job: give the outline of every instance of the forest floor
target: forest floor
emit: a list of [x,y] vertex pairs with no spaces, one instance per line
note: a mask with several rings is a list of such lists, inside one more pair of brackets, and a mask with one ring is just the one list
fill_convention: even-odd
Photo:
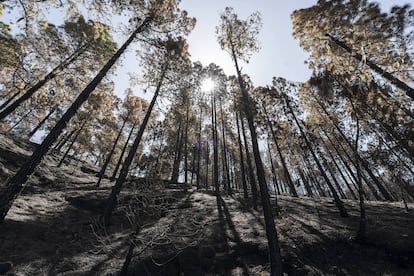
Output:
[[[116,275],[121,270],[130,245],[134,243],[134,255],[127,275],[268,275],[267,245],[262,212],[251,209],[239,194],[221,196],[219,212],[216,198],[211,191],[198,191],[194,188],[137,179],[128,182],[120,196],[119,207],[115,213],[110,227],[102,227],[98,218],[102,211],[113,184],[105,179],[100,187],[96,187],[97,178],[92,172],[98,168],[75,160],[58,168],[59,155],[50,154],[31,178],[23,193],[18,197],[0,229],[0,264],[10,262],[14,265],[5,275]],[[350,200],[343,201],[350,214],[350,218],[340,218],[332,199],[278,196],[280,215],[276,219],[286,275],[414,275],[414,204],[409,205],[410,212],[406,212],[401,202],[390,203],[373,201],[367,202],[367,242],[357,243],[353,238],[358,225],[358,202]],[[23,140],[0,134],[0,190],[8,177],[14,173],[35,146]],[[271,202],[275,207],[275,197]]]

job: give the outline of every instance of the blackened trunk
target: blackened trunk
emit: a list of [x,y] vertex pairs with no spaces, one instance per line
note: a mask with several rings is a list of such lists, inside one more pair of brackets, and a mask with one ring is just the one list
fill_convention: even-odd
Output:
[[[335,158],[332,153],[329,149],[326,149],[330,157],[332,162],[333,162],[343,181],[348,188],[348,189],[352,196],[356,201],[357,197],[354,192],[352,188],[342,171],[342,170],[335,159]],[[321,138],[322,140],[322,137]]]
[[213,94],[212,103],[212,122],[213,144],[213,174],[215,193],[219,210],[220,210],[220,193],[219,178],[219,174],[218,153],[218,144],[217,125],[216,110],[216,106],[215,97]]
[[264,105],[263,106],[263,110],[265,114],[267,123],[271,131],[272,136],[278,152],[279,157],[281,161],[285,174],[286,180],[287,180],[291,195],[295,197],[298,197],[298,195],[292,179],[291,175],[289,171],[280,147],[278,143],[276,134],[271,123],[266,109]]
[[181,161],[182,147],[183,142],[182,142],[184,134],[183,135],[182,127],[182,123],[180,118],[179,127],[177,133],[176,143],[175,150],[173,166],[172,170],[172,174],[170,182],[172,183],[176,183],[178,182],[179,174],[179,170]]
[[0,196],[0,226],[4,221],[4,219],[18,194],[22,191],[26,182],[29,177],[35,170],[52,145],[54,144],[69,121],[76,113],[82,104],[88,99],[90,95],[100,83],[107,73],[132,42],[138,33],[144,30],[151,21],[151,17],[145,19],[141,25],[137,28],[122,46],[104,66],[90,83],[86,87],[61,118],[56,124],[43,141],[36,149],[31,156],[22,166],[18,172],[11,178],[9,180],[5,186],[7,187]]
[[4,109],[9,103],[21,93],[20,89],[19,91],[18,91],[15,93],[4,102],[0,105],[0,111]]
[[257,205],[258,198],[258,194],[255,175],[253,170],[253,166],[250,154],[249,146],[248,145],[246,132],[245,130],[243,118],[240,115],[240,120],[242,131],[245,149],[246,153],[246,157],[248,168],[250,184],[252,193],[253,207],[256,210],[258,210],[258,203]]
[[223,157],[224,167],[226,178],[226,189],[227,191],[231,196],[232,192],[230,181],[231,181],[230,177],[228,161],[227,154],[227,150],[226,139],[224,121],[224,115],[223,111],[222,102],[220,98],[220,106],[221,122],[222,130],[223,150]]
[[196,186],[198,190],[200,187],[200,179],[201,175],[200,170],[201,157],[202,149],[201,137],[202,127],[203,111],[201,107],[200,110],[200,117],[199,128],[197,146],[197,175]]
[[66,158],[70,151],[73,147],[76,141],[87,122],[87,120],[84,120],[82,123],[81,127],[77,130],[76,134],[69,145],[63,156],[57,166],[57,167],[61,167],[61,166]]
[[185,129],[184,148],[184,171],[185,183],[187,186],[188,182],[188,136],[189,118],[189,104],[188,97],[187,95],[186,104],[186,120]]
[[334,199],[336,205],[342,217],[347,217],[349,216],[345,208],[343,203],[339,197],[332,184],[327,176],[314,151],[313,148],[304,132],[301,125],[296,117],[288,99],[287,95],[285,95],[285,99],[286,105],[290,111],[298,127],[302,137],[306,144],[320,172],[328,186],[331,192]]
[[162,69],[161,76],[154,94],[147,111],[133,144],[130,149],[121,169],[120,174],[115,184],[112,189],[105,208],[102,218],[104,225],[109,225],[112,213],[116,206],[118,196],[126,179],[129,169],[137,151],[139,145],[144,132],[147,125],[154,106],[160,90],[168,66],[167,62]]
[[240,162],[240,166],[242,183],[244,199],[248,199],[248,193],[246,180],[245,165],[243,153],[243,148],[241,140],[240,129],[239,118],[238,114],[240,113],[236,112],[236,122],[237,128],[238,142],[239,148]]
[[406,83],[395,77],[390,73],[384,70],[371,61],[371,60],[363,58],[363,56],[353,50],[347,45],[342,41],[329,34],[325,35],[331,39],[331,40],[350,54],[356,59],[361,62],[361,61],[365,63],[367,65],[374,71],[391,82],[392,84],[406,92],[407,96],[409,96],[413,101],[414,99],[414,89],[407,85]]
[[[367,162],[359,156],[358,152],[357,154],[358,154],[361,164],[367,172],[370,177],[374,182],[386,200],[392,201],[394,199],[380,182],[376,176],[374,175]],[[350,148],[354,151],[355,150],[353,146],[349,140],[340,128],[334,121],[327,111],[323,104],[318,100],[317,101],[318,103],[321,108],[325,114],[331,121],[334,126],[349,147]],[[338,145],[342,146],[341,144]]]
[[269,141],[267,141],[268,152],[271,168],[272,176],[274,187],[274,192],[280,195],[280,190],[278,185],[277,176],[273,160],[271,152],[271,147]]
[[73,130],[68,133],[66,133],[66,135],[58,142],[54,148],[57,151],[61,151],[61,150],[66,143],[70,140],[72,136],[76,133],[77,129],[75,129]]
[[14,128],[15,128],[25,119],[33,112],[33,109],[30,110],[23,115],[14,125],[7,130],[7,133],[11,132]]
[[29,134],[28,137],[31,138],[43,125],[57,109],[56,107],[53,107],[48,113],[39,123]]
[[6,107],[0,112],[0,121],[12,113],[23,103],[29,99],[41,88],[51,80],[56,77],[58,73],[62,71],[75,61],[76,61],[79,56],[83,53],[86,48],[87,44],[80,48],[74,53],[45,76],[27,90],[23,92],[23,95]]
[[112,175],[110,179],[111,182],[114,181],[118,173],[118,171],[123,160],[124,155],[128,146],[130,139],[132,136],[134,130],[136,126],[136,124],[135,122],[131,128],[125,143],[122,150],[121,154],[115,167]]
[[283,275],[282,260],[277,231],[272,212],[268,190],[266,182],[264,169],[260,155],[256,131],[254,124],[254,116],[251,108],[253,107],[250,103],[250,99],[239,68],[236,55],[233,46],[232,49],[232,56],[234,61],[243,101],[243,108],[246,115],[252,140],[253,151],[256,167],[262,202],[263,213],[264,215],[266,235],[267,235],[270,264],[271,270],[271,275],[281,276]]
[[344,193],[342,188],[338,182],[336,178],[336,176],[329,164],[328,164],[326,160],[322,155],[323,154],[319,154],[324,164],[325,168],[327,168],[328,171],[338,191],[342,198],[342,199],[346,199],[346,195]]
[[301,168],[299,167],[298,169],[299,175],[302,180],[303,183],[308,196],[311,197],[313,197],[313,193],[311,188],[305,175]]
[[131,114],[128,113],[127,117],[124,119],[121,127],[118,133],[111,149],[100,171],[98,174],[98,180],[96,184],[97,187],[99,187],[103,177],[104,177],[107,167],[109,164],[113,154],[114,153],[119,140],[121,136],[126,123],[129,118],[129,115]]

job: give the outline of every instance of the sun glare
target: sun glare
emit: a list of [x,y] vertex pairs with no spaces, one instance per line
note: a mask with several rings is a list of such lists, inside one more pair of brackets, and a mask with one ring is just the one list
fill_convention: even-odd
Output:
[[213,89],[215,85],[214,81],[210,78],[206,78],[202,81],[201,86],[201,90],[204,92],[211,92]]

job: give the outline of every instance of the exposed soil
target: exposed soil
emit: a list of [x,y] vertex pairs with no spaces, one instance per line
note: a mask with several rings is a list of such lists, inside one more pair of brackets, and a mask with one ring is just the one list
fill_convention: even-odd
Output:
[[[130,244],[134,243],[134,255],[128,271],[130,275],[267,275],[269,270],[267,254],[267,244],[261,210],[255,211],[237,194],[232,197],[223,195],[218,210],[216,196],[210,191],[197,191],[193,188],[187,189],[179,185],[171,186],[155,181],[132,180],[126,184],[120,198],[118,210],[114,214],[113,226],[105,228],[100,225],[99,218],[112,184],[106,178],[99,189],[95,184],[97,179],[93,172],[99,170],[91,165],[74,160],[58,169],[59,154],[46,157],[40,168],[31,178],[23,193],[18,197],[0,229],[0,265],[11,261],[12,267],[5,275],[116,275],[121,269]],[[344,203],[350,214],[350,218],[340,218],[332,199],[293,198],[288,196],[278,196],[280,216],[276,219],[286,275],[414,275],[414,211],[407,213],[401,203],[367,202],[368,238],[365,243],[358,243],[353,238],[358,226],[358,203],[347,199]],[[35,146],[20,139],[0,135],[0,174],[2,186],[8,176],[14,173]]]

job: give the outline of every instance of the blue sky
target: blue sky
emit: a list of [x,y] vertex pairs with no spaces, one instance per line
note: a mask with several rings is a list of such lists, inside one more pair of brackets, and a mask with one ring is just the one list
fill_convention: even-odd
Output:
[[[263,27],[258,38],[261,44],[261,50],[252,56],[249,64],[241,64],[243,73],[247,73],[256,86],[271,84],[272,76],[282,77],[294,81],[305,81],[310,77],[311,72],[304,63],[308,56],[299,46],[298,41],[292,38],[292,27],[290,16],[294,10],[309,7],[315,4],[318,0],[297,0],[287,1],[257,0],[253,1],[243,0],[211,0],[207,1],[197,0],[182,0],[179,8],[187,10],[190,16],[197,18],[197,23],[195,28],[188,38],[189,50],[193,61],[201,61],[204,66],[212,62],[222,67],[227,75],[234,75],[235,71],[229,55],[219,47],[215,35],[215,27],[219,22],[219,14],[227,6],[233,7],[241,19],[245,19],[256,10],[262,14]],[[128,72],[139,72],[139,63],[135,56],[136,47],[131,47],[122,58],[122,64],[116,71],[116,75],[112,77],[115,83],[116,94],[122,96],[126,88],[130,87]],[[378,1],[386,12],[392,5],[407,3],[410,1],[392,0],[382,0]],[[47,16],[50,21],[54,21],[60,25],[63,21],[63,14],[53,9]],[[151,95],[141,93],[140,88],[133,86],[134,94],[150,100]],[[117,34],[115,37],[120,46],[126,38],[126,35]],[[5,15],[2,20],[9,22],[13,16]],[[114,21],[128,21],[117,17]]]
[[[273,76],[282,77],[294,81],[305,81],[310,77],[311,72],[304,63],[308,56],[299,46],[299,42],[292,37],[292,26],[290,15],[294,10],[309,7],[316,4],[317,0],[299,0],[287,1],[257,0],[253,1],[241,0],[211,0],[207,1],[195,0],[182,0],[179,7],[188,11],[189,15],[197,19],[196,27],[188,37],[189,49],[193,61],[201,61],[204,66],[212,62],[220,66],[227,75],[235,75],[235,70],[228,54],[220,48],[215,36],[215,27],[219,22],[219,14],[227,6],[233,7],[241,19],[245,19],[253,12],[258,11],[262,14],[263,27],[258,38],[261,44],[261,50],[252,56],[249,64],[242,64],[242,70],[249,75],[256,86],[262,86],[270,84]],[[125,90],[128,86],[128,79],[125,73],[132,68],[137,68],[133,55],[133,51],[129,51],[124,60],[124,68],[120,69],[116,82],[117,92]],[[384,0],[378,1],[385,11],[395,4],[402,4],[407,1],[395,0]],[[140,93],[138,88],[133,88],[136,94],[150,100],[150,95],[144,95]]]

